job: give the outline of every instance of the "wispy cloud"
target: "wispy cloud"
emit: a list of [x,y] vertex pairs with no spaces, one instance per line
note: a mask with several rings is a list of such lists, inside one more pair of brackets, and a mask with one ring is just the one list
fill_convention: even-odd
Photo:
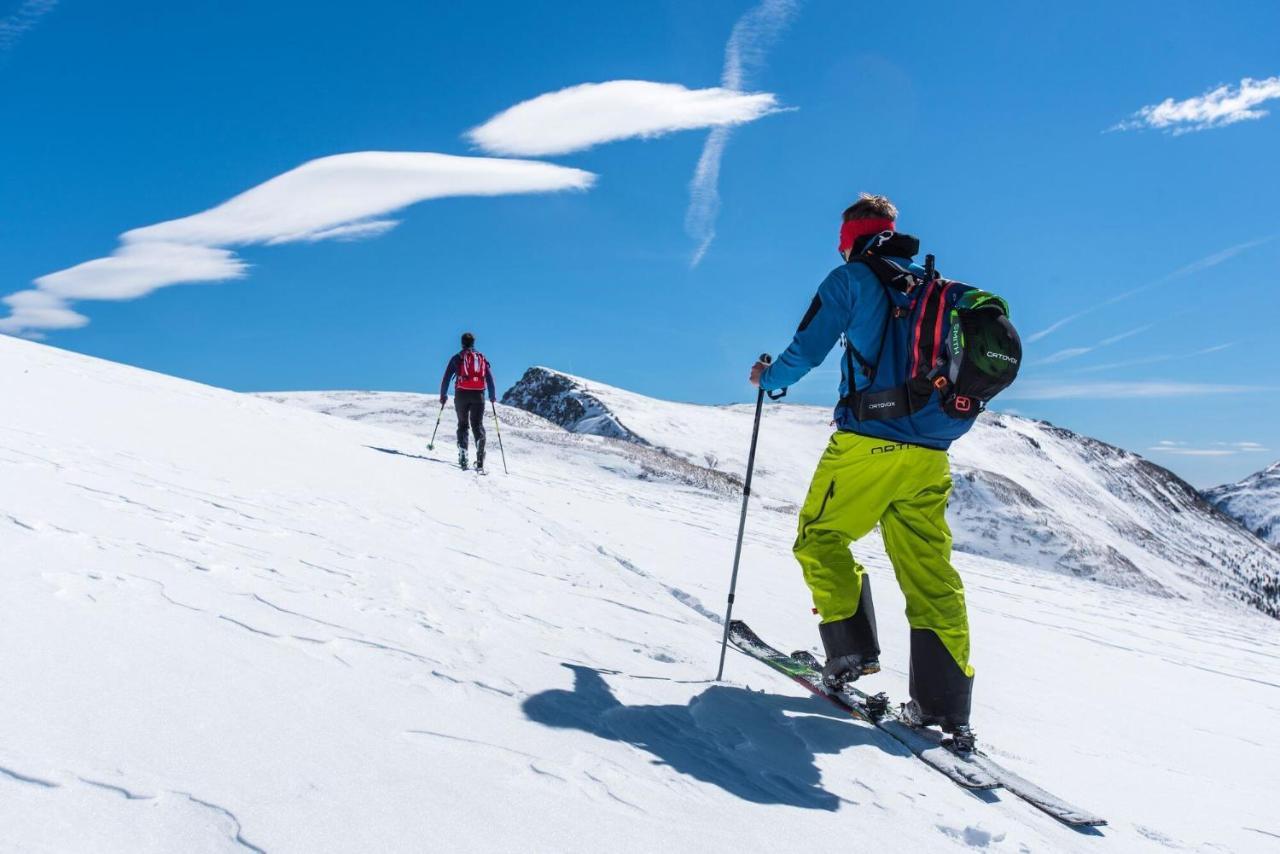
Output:
[[1032,364],[1043,365],[1047,365],[1054,364],[1089,353],[1095,348],[1087,347],[1075,347],[1062,349],[1042,359],[1036,361]]
[[1046,365],[1055,364],[1079,357],[1110,346],[1151,329],[1154,324],[1146,324],[1105,338],[1092,345],[1071,347],[1062,349],[1032,363],[1036,365]]
[[1268,101],[1280,98],[1280,76],[1258,80],[1245,77],[1237,87],[1223,84],[1198,96],[1176,101],[1170,97],[1157,104],[1142,107],[1128,119],[1109,129],[1115,131],[1142,129],[1157,129],[1176,135],[1222,127],[1267,116],[1269,112],[1257,108]]
[[37,25],[41,18],[53,10],[59,0],[24,0],[11,15],[0,19],[0,55],[12,48],[23,35]]
[[414,152],[359,152],[319,158],[275,177],[219,205],[197,214],[128,231],[120,237],[120,246],[108,257],[91,260],[36,279],[35,288],[4,298],[12,313],[0,321],[0,333],[20,334],[39,329],[64,329],[84,325],[88,320],[68,307],[72,300],[129,300],[175,284],[221,281],[243,277],[248,266],[226,247],[367,238],[384,233],[396,224],[383,216],[424,200],[454,196],[491,196],[590,188],[596,178],[592,173],[547,163]]
[[1090,307],[1065,316],[1046,327],[1024,338],[1024,343],[1034,343],[1057,331],[1073,321],[1157,287],[1163,286],[1219,265],[1249,250],[1275,241],[1280,235],[1274,234],[1228,247],[1196,260],[1156,279],[1117,294]]
[[[800,4],[800,0],[762,0],[736,22],[726,46],[722,82],[724,89],[740,91],[747,87],[752,74],[763,68],[767,53],[792,19]],[[709,134],[690,184],[691,201],[686,216],[686,232],[698,243],[691,261],[692,267],[699,264],[715,237],[715,226],[720,206],[718,187],[721,161],[731,132],[729,127],[718,127]]]
[[1026,336],[1025,343],[1034,343],[1042,339],[1055,332],[1059,329],[1075,320],[1089,313],[1088,310],[1073,313],[1054,322],[1049,326],[1030,335]]
[[1162,440],[1147,450],[1151,452],[1185,456],[1216,457],[1232,456],[1241,454],[1270,452],[1270,449],[1257,442],[1247,441],[1228,442],[1218,441],[1199,446],[1184,441]]
[[777,109],[776,97],[769,93],[747,93],[726,88],[689,89],[681,85],[637,80],[618,80],[578,85],[542,95],[509,108],[466,134],[467,138],[486,152],[503,155],[546,156],[581,151],[603,143],[632,138],[650,138],[684,130],[727,127],[755,120]]
[[1116,369],[1149,365],[1196,358],[1225,350],[1235,345],[1236,342],[1228,342],[1179,354],[1160,354],[1078,368],[1070,372],[1078,374],[1099,372]]
[[1188,398],[1212,395],[1248,393],[1273,390],[1268,387],[1252,385],[1208,384],[1154,380],[1149,381],[1114,382],[1108,381],[1091,382],[1029,381],[1015,385],[1002,395],[1003,400],[1118,399],[1183,397]]

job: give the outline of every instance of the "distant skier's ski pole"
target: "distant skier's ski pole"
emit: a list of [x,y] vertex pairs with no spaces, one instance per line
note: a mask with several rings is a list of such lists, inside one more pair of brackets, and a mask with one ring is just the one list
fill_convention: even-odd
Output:
[[[746,472],[744,482],[742,507],[730,583],[719,664],[716,681],[722,678],[729,635],[729,630],[738,574],[748,508],[763,403],[766,392],[762,386],[758,393]],[[758,360],[765,364],[771,364],[771,356],[763,353]],[[773,400],[785,395],[785,389],[777,395],[769,394]]]
[[428,445],[428,450],[430,451],[434,449],[434,440],[440,424],[444,408],[444,404],[441,404],[437,419],[437,421],[433,430],[432,437]]
[[509,474],[505,460],[505,455],[500,430],[500,423],[495,402],[491,400],[491,404],[495,423],[495,430],[497,437],[504,468],[504,474]]

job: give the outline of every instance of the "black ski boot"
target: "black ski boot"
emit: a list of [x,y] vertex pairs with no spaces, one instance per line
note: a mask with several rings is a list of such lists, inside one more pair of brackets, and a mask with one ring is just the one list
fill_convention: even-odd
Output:
[[485,453],[483,447],[477,450],[475,466],[475,471],[480,474],[485,474],[484,464],[485,458]]
[[850,617],[820,624],[819,631],[827,659],[822,671],[823,684],[829,691],[838,692],[863,676],[880,672],[879,648],[870,579],[863,575],[857,611]]
[[933,715],[923,712],[918,701],[913,699],[901,705],[899,719],[910,726],[919,728],[937,726],[951,737],[943,741],[943,745],[959,754],[967,754],[976,750],[976,736],[968,723],[953,722],[943,715]]
[[951,730],[951,738],[944,741],[944,746],[959,754],[964,755],[972,753],[976,750],[976,737],[971,727],[965,724],[955,726]]
[[855,654],[850,654],[837,657],[828,661],[822,669],[823,684],[828,690],[838,693],[863,676],[870,675],[879,672],[881,668],[878,657]]
[[468,470],[468,457],[466,449],[459,449],[458,460],[459,467],[463,470]]

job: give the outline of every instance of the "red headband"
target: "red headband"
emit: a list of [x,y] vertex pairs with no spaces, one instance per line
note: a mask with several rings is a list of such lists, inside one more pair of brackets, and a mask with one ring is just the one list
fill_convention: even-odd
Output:
[[839,252],[843,254],[852,248],[858,239],[867,235],[876,234],[886,231],[895,231],[894,219],[853,219],[843,223],[840,232]]

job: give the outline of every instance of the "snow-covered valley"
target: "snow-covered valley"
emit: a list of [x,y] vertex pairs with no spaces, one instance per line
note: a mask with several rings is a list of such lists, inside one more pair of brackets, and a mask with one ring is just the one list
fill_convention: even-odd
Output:
[[[875,730],[852,721],[751,660],[731,654],[725,683],[712,683],[749,427],[749,407],[690,407],[602,390],[608,409],[634,436],[571,434],[550,421],[502,406],[509,474],[479,478],[452,465],[452,415],[447,410],[434,454],[425,450],[436,412],[428,396],[337,394],[245,396],[0,336],[0,591],[6,610],[0,625],[0,848],[17,851],[420,851],[775,850],[849,843],[889,851],[1268,851],[1279,845],[1280,624],[1247,602],[1250,572],[1274,581],[1273,552],[1250,558],[1255,539],[1227,522],[1204,524],[1195,502],[1125,457],[1111,471],[1141,493],[1131,500],[1048,428],[1018,419],[987,427],[1015,485],[998,494],[987,476],[991,458],[957,447],[957,504],[1001,513],[1006,525],[984,530],[976,510],[954,516],[975,637],[975,728],[998,760],[1111,820],[1101,832],[1073,832],[1000,792],[978,797],[951,784]],[[736,612],[777,645],[816,648],[817,630],[790,550],[796,505],[827,432],[812,408],[774,406],[766,416]],[[906,625],[886,557],[873,536],[856,550],[877,580],[885,670],[868,687],[902,696],[906,682]],[[1137,576],[1072,550],[1089,543],[1122,551]],[[1149,537],[1115,533],[1120,511],[1132,505]],[[1028,434],[1054,466],[1024,472]],[[1058,519],[1076,526],[1058,542],[1030,536]],[[1079,509],[1053,505],[1070,480],[1078,484]],[[1207,549],[1228,549],[1197,565],[1182,550]]]

